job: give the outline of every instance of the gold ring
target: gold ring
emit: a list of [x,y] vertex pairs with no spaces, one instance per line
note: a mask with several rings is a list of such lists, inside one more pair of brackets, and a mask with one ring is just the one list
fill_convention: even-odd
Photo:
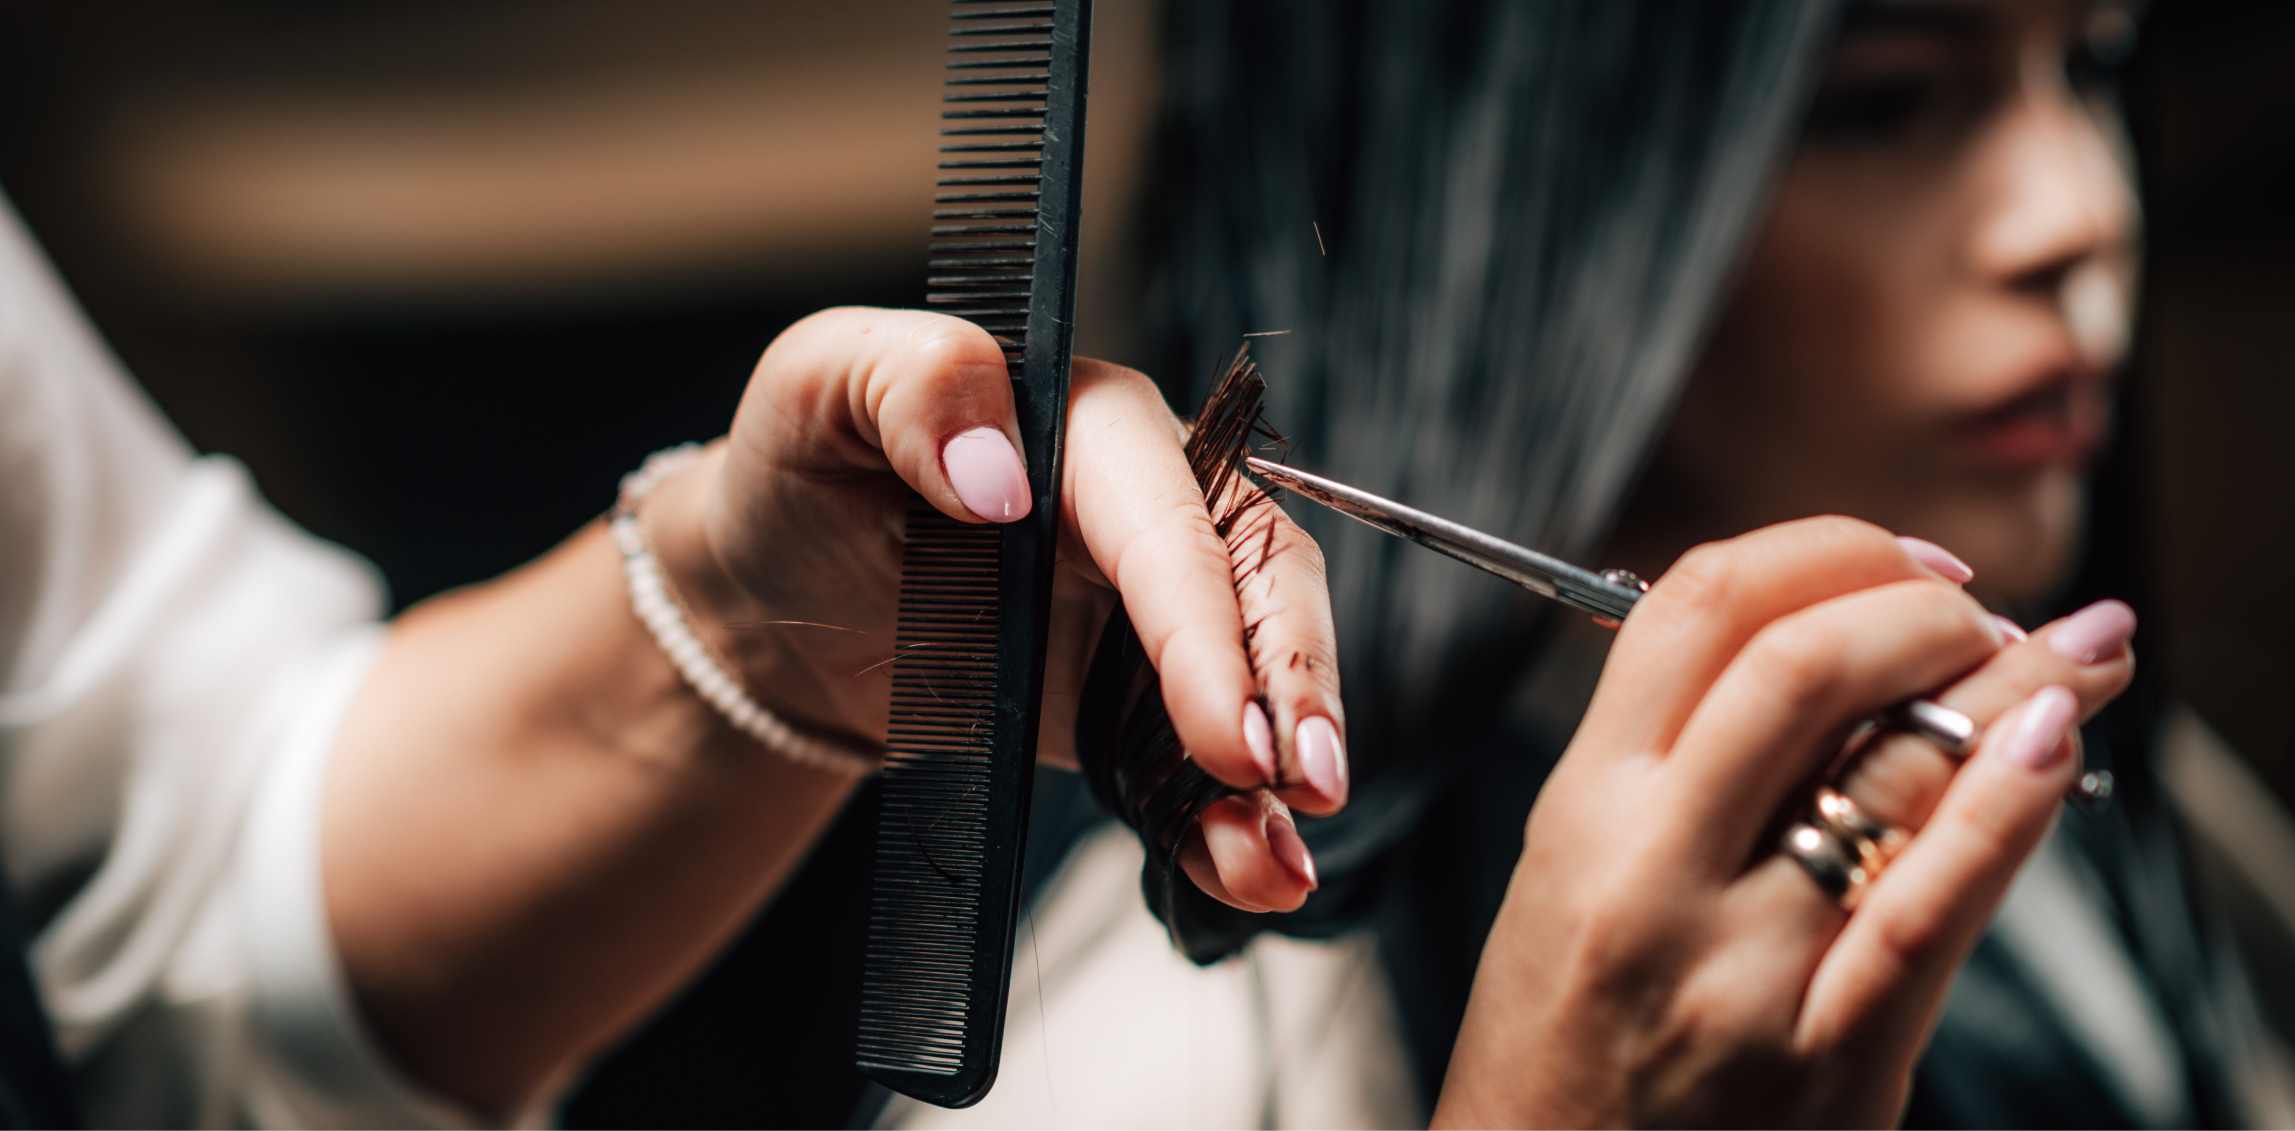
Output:
[[1803,868],[1824,892],[1846,911],[1854,911],[1869,888],[1910,839],[1905,831],[1871,819],[1848,797],[1828,785],[1818,789],[1809,819],[1792,823],[1781,839],[1780,850]]
[[1855,849],[1859,859],[1877,876],[1901,851],[1910,838],[1904,830],[1884,824],[1864,814],[1854,801],[1831,786],[1821,786],[1814,797],[1814,819]]
[[1828,830],[1807,822],[1796,822],[1785,831],[1780,843],[1780,851],[1800,865],[1821,890],[1845,910],[1853,910],[1854,904],[1861,899],[1862,889],[1870,883],[1871,876],[1849,847]]

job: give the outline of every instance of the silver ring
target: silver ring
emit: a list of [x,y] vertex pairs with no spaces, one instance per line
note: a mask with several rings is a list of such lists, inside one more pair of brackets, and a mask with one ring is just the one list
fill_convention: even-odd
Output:
[[1885,720],[1891,728],[1905,731],[1925,739],[1956,758],[1964,758],[1973,752],[1980,729],[1968,715],[1928,700],[1912,700],[1890,711]]
[[[1881,719],[1885,728],[1913,734],[1931,743],[1952,757],[1964,759],[1973,753],[1981,729],[1969,716],[1929,700],[1912,700],[1885,713]],[[2085,771],[2067,791],[2067,800],[2091,811],[2107,806],[2115,789],[2114,776],[2110,770]]]

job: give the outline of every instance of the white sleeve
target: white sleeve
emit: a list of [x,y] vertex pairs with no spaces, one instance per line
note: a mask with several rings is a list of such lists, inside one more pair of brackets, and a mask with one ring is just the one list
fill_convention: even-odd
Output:
[[396,1074],[367,1037],[339,970],[320,890],[318,816],[325,765],[340,719],[371,667],[380,638],[381,584],[364,561],[299,532],[264,504],[241,466],[225,457],[196,458],[120,371],[0,199],[0,856],[29,931],[34,974],[87,1121],[94,1126],[439,1125],[460,1120]]

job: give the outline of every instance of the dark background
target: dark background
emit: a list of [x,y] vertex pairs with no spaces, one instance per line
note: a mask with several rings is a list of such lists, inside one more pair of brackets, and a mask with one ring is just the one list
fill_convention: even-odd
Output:
[[[506,570],[542,551],[607,505],[617,477],[654,448],[721,432],[757,353],[805,311],[838,303],[909,305],[920,300],[941,0],[453,0],[35,0],[0,6],[0,180],[127,364],[198,446],[244,458],[270,497],[301,524],[378,562],[399,605]],[[2144,657],[2292,803],[2295,796],[2295,457],[2295,210],[2295,4],[2158,0],[2147,21],[2128,87],[2129,124],[2141,159],[2148,239],[2144,305],[2119,441],[2145,487],[2139,512],[2111,517],[2146,532],[2140,576]],[[1125,361],[1138,358],[1118,245],[1152,89],[1152,0],[1101,0],[1097,40],[1081,350]]]
[[2130,409],[2121,431],[2152,486],[2141,521],[2149,531],[2152,590],[2146,609],[2146,662],[2166,665],[2169,684],[2260,769],[2283,799],[2295,799],[2295,597],[2283,579],[2295,557],[2295,290],[2295,16],[2295,4],[2160,0],[2146,24],[2130,94],[2129,117],[2141,156],[2149,255]]

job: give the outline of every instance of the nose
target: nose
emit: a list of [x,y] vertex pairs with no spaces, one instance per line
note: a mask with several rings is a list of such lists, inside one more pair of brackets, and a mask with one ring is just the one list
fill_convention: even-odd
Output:
[[1973,243],[1974,266],[1983,278],[2058,303],[2093,287],[2091,276],[2128,251],[2135,205],[2123,164],[2104,129],[2050,61],[2036,61],[2023,67],[2017,89],[1993,133],[1992,176]]

